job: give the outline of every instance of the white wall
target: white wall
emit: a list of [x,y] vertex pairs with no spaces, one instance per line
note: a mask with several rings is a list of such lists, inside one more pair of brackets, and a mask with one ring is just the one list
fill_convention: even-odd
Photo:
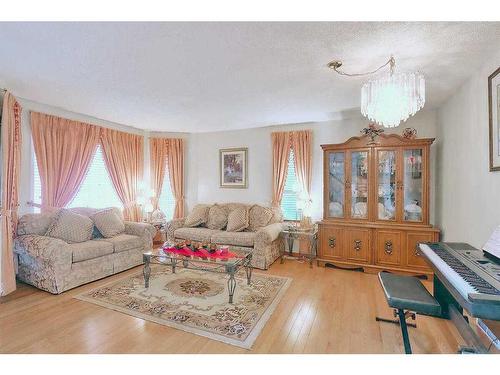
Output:
[[500,66],[500,53],[493,57],[465,83],[438,111],[438,175],[437,221],[442,230],[444,240],[467,242],[476,247],[481,247],[496,226],[500,225],[500,172],[489,172],[489,145],[487,77]]
[[[367,120],[360,117],[326,122],[276,126],[245,130],[192,134],[191,139],[195,152],[188,155],[188,167],[192,174],[197,174],[197,202],[244,202],[265,204],[269,205],[271,200],[272,151],[271,146],[271,132],[276,131],[307,129],[313,129],[313,179],[312,184],[313,206],[313,219],[322,219],[323,176],[322,163],[323,154],[320,145],[325,144],[343,142],[352,136],[360,136],[360,130],[368,124]],[[219,148],[248,147],[248,189],[228,189],[219,187]],[[432,110],[423,110],[405,123],[394,129],[386,129],[387,133],[401,133],[404,128],[410,126],[417,129],[419,137],[436,137],[436,112]],[[434,184],[432,184],[431,199],[431,222],[434,216]],[[432,164],[431,181],[434,181],[435,150],[432,146]]]

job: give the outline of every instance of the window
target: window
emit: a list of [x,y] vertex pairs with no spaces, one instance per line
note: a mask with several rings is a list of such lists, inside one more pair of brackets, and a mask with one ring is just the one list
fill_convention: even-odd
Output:
[[[66,207],[90,207],[95,208],[118,207],[122,208],[123,206],[117,194],[113,185],[109,174],[106,168],[104,159],[100,145],[98,145],[92,161],[85,177],[77,193],[71,202]],[[36,161],[36,156],[35,154],[33,169],[34,169],[33,202],[41,204],[41,189],[40,178]]]
[[162,212],[166,215],[166,220],[172,220],[175,208],[175,200],[171,188],[169,172],[168,167],[168,162],[166,159],[165,164],[165,173],[163,182],[162,187],[159,198],[159,207]]
[[299,220],[299,213],[297,207],[298,186],[298,182],[296,177],[294,159],[294,153],[292,149],[289,154],[288,167],[286,180],[285,184],[284,191],[281,203],[281,207],[285,220]]

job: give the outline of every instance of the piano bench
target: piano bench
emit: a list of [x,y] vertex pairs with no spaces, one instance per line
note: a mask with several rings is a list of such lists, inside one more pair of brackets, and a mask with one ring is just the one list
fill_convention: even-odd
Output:
[[[400,320],[396,321],[400,325],[406,354],[411,354],[411,347],[408,334],[406,318],[413,315],[409,312],[425,315],[436,316],[441,316],[441,306],[427,290],[417,277],[397,275],[385,272],[380,272],[378,276],[389,306],[397,310],[397,314]],[[389,321],[385,319],[376,318],[377,321]]]

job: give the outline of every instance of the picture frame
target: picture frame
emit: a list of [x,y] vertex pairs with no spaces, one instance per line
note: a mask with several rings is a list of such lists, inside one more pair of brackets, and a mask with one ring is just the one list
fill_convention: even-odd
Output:
[[219,150],[219,179],[221,188],[248,188],[248,148],[228,148]]
[[489,118],[489,171],[500,171],[500,67],[488,77],[488,96]]

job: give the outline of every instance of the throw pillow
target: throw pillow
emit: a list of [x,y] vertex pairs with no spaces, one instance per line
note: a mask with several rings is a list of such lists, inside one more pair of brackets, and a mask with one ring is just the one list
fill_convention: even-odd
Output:
[[242,231],[248,227],[249,223],[249,211],[247,207],[241,207],[233,210],[229,213],[228,217],[228,221],[226,231],[231,232],[237,232]]
[[273,216],[273,212],[271,209],[257,205],[255,205],[250,208],[249,213],[249,225],[247,229],[249,231],[255,232],[269,224],[270,221]]
[[208,215],[208,219],[206,223],[206,227],[210,229],[221,230],[226,227],[228,219],[228,215],[227,210],[223,207],[219,205],[215,204],[209,208]]
[[17,235],[23,235],[34,234],[43,236],[47,231],[53,220],[55,212],[47,213],[26,214],[20,217],[18,221],[17,230]]
[[92,220],[87,217],[70,211],[66,209],[61,209],[55,214],[51,223],[45,235],[51,237],[60,239],[68,243],[78,243],[90,240],[92,236],[93,224]]
[[211,205],[203,204],[197,204],[193,209],[188,215],[185,220],[184,225],[186,227],[196,227],[201,225],[207,222],[208,218],[209,208],[210,210]]
[[104,238],[104,236],[102,234],[95,225],[93,226],[92,239],[97,239]]
[[95,226],[104,237],[107,238],[113,237],[125,231],[125,226],[123,222],[113,209],[106,209],[97,212],[91,216]]

